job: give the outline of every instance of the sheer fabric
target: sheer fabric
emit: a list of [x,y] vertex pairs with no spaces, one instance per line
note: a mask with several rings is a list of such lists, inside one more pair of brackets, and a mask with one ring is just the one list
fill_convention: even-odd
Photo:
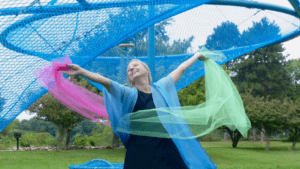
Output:
[[[111,127],[125,145],[129,138],[130,134],[145,136],[165,138],[172,138],[188,168],[215,168],[217,167],[211,160],[196,138],[207,134],[219,127],[225,125],[232,130],[238,129],[243,136],[247,139],[247,132],[251,127],[250,121],[246,115],[241,97],[235,87],[230,78],[220,66],[211,59],[205,60],[205,82],[206,102],[195,106],[185,106],[181,107],[173,80],[169,75],[150,85],[154,103],[155,109],[142,110],[132,114],[134,106],[137,100],[138,92],[136,87],[130,88],[111,80],[110,93],[103,87],[103,92],[104,100],[102,97],[92,93],[81,87],[73,84],[64,78],[59,70],[67,70],[66,64],[71,64],[71,60],[67,57],[52,62],[41,69],[35,71],[36,76],[42,86],[48,89],[55,98],[68,107],[88,118]],[[221,53],[211,52],[204,48],[199,51],[209,58],[217,57],[222,60],[225,56]],[[109,120],[108,123],[98,119]]]
[[98,122],[104,124],[102,125],[110,126],[108,115],[105,106],[103,97],[93,93],[80,86],[74,84],[69,81],[62,76],[62,72],[58,70],[67,70],[69,69],[66,64],[72,64],[71,59],[67,56],[56,60],[55,60],[42,66],[42,68],[34,71],[34,73],[40,85],[49,90],[53,97],[57,99],[61,103],[71,109],[82,115],[87,118]]

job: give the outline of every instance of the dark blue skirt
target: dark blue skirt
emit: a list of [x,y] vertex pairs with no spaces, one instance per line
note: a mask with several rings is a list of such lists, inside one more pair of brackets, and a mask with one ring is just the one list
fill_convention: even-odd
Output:
[[[129,139],[126,142],[125,146],[127,150],[124,165],[124,169],[188,169],[179,152],[176,146],[171,138],[162,138],[142,136],[133,135],[131,134]],[[153,101],[152,94],[148,94],[140,91],[138,91],[138,98],[134,108],[133,112],[136,112],[140,110],[151,109],[156,108]],[[160,128],[164,128],[165,127],[161,124],[154,127]],[[131,126],[136,125],[141,125],[137,124],[131,123]]]
[[179,152],[176,146],[171,138],[160,138],[143,136],[131,135],[126,145],[127,149],[124,165],[124,169],[188,169]]

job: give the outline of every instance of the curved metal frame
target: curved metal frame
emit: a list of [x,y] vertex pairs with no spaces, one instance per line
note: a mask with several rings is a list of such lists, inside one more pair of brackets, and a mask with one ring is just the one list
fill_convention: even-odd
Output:
[[[55,6],[33,7],[9,8],[0,10],[0,15],[17,15],[21,13],[24,14],[39,14],[32,16],[28,17],[13,24],[6,28],[1,34],[0,43],[7,48],[19,52],[27,54],[42,57],[40,55],[47,56],[51,54],[38,53],[34,51],[30,51],[22,49],[11,44],[6,41],[6,37],[9,33],[11,31],[19,27],[27,24],[34,21],[51,17],[55,16],[83,11],[94,10],[106,8],[120,7],[123,6],[144,5],[163,4],[163,2],[158,2],[154,0],[148,1],[127,1],[126,3],[122,2],[102,3],[89,4],[84,0],[76,0],[81,4],[67,5]],[[281,12],[287,14],[298,17],[297,12],[291,9],[271,4],[254,2],[252,1],[247,1],[225,0],[216,0],[204,5],[214,5],[237,6],[249,8],[255,8],[265,10],[269,10]],[[279,43],[295,38],[300,35],[300,30],[288,36],[272,44]],[[152,25],[164,19],[165,19],[175,15],[172,11],[170,14],[166,14],[161,20],[154,19],[148,22],[147,27]],[[180,13],[188,10],[198,6],[195,1],[195,5],[185,9],[179,12]],[[128,34],[126,37],[130,34],[132,35],[138,32],[136,31]],[[176,2],[172,4],[177,4]],[[53,53],[51,55],[53,58]]]
[[[0,9],[0,16],[7,15],[31,14],[44,13],[50,14],[56,13],[54,14],[59,14],[66,13],[65,11],[79,12],[82,11],[109,8],[126,6],[143,5],[166,4],[180,4],[178,3],[167,3],[164,1],[148,0],[150,1],[133,1],[117,2],[95,3],[92,4],[88,3],[84,0],[76,0],[81,4],[77,4],[59,5],[51,6],[33,7],[35,6],[27,7],[18,7],[12,8]],[[206,4],[209,5],[222,5],[237,6],[251,8],[256,8],[264,10],[271,10],[281,12],[298,17],[297,12],[285,7],[283,7],[276,5],[264,3],[260,3],[251,1],[247,1],[225,0],[214,0]],[[191,4],[195,4],[192,1]]]
[[290,3],[293,7],[297,13],[299,18],[300,18],[300,5],[299,1],[295,0],[289,0]]

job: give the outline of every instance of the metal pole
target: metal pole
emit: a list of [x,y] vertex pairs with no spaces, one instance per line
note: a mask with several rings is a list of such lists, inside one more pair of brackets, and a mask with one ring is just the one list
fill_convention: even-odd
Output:
[[124,55],[122,55],[121,62],[121,83],[124,84]]
[[[152,82],[155,82],[155,30],[154,25],[153,25],[148,28],[148,52],[149,62],[149,66],[152,77]],[[154,16],[154,5],[149,5],[149,16]]]
[[21,138],[21,132],[14,132],[14,137],[16,138],[17,142],[17,150],[19,150],[19,138]]
[[19,138],[17,138],[17,150],[19,150]]

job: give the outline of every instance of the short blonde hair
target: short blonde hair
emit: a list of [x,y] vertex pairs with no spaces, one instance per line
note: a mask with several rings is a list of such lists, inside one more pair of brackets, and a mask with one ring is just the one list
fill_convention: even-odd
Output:
[[[134,59],[130,61],[128,65],[129,66],[131,62],[135,61],[139,61],[146,69],[147,70],[149,71],[148,79],[149,83],[149,86],[152,82],[152,77],[151,72],[149,68],[145,63],[138,59]],[[134,86],[133,82],[131,81],[130,80],[128,76],[128,71],[127,72],[127,80],[130,88],[133,88]],[[128,70],[128,66],[127,69]]]

